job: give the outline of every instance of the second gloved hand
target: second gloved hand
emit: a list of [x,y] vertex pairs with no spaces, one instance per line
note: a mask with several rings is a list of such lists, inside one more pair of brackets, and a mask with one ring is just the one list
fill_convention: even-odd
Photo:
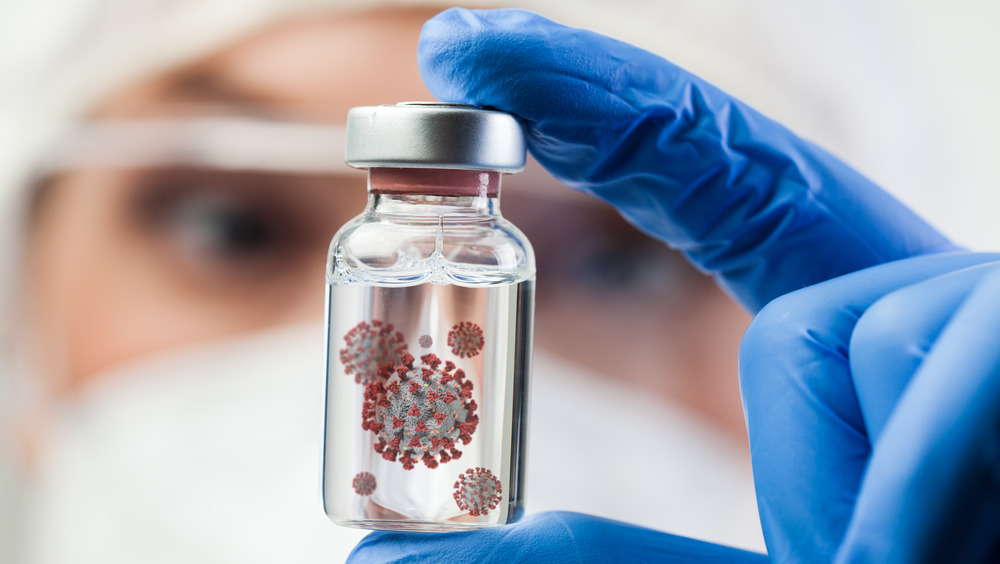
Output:
[[750,437],[758,504],[769,552],[776,561],[907,562],[986,562],[1000,540],[1000,499],[995,485],[1000,422],[1000,254],[948,253],[896,261],[843,276],[783,296],[769,303],[753,321],[741,344],[740,380]]

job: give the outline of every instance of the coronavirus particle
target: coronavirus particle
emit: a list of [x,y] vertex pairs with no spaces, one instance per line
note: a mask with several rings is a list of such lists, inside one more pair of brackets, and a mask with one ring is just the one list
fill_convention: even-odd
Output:
[[495,509],[501,501],[502,493],[501,481],[489,470],[481,467],[467,469],[458,479],[454,484],[454,498],[458,507],[473,516],[485,515],[491,510]]
[[462,453],[456,447],[458,443],[469,444],[478,425],[477,404],[472,398],[473,383],[465,378],[465,373],[451,361],[443,362],[435,354],[424,354],[417,363],[412,355],[406,354],[402,360],[402,366],[394,371],[382,369],[377,380],[366,387],[362,412],[362,428],[375,434],[376,440],[373,447],[385,460],[398,461],[408,470],[419,460],[432,469],[443,463],[459,458]]
[[402,333],[395,330],[394,326],[379,320],[372,320],[371,323],[361,321],[344,336],[346,346],[338,352],[346,374],[353,375],[356,383],[366,385],[376,380],[379,370],[387,367],[391,370],[399,366],[401,359],[408,349]]
[[375,476],[369,472],[363,471],[355,475],[352,481],[352,487],[357,494],[363,496],[369,496],[374,492],[377,486]]
[[433,343],[433,340],[431,336],[427,334],[425,334],[420,337],[418,342],[421,347],[426,349],[431,347]]
[[448,334],[447,342],[453,354],[461,358],[469,358],[478,355],[482,349],[484,344],[484,335],[482,329],[474,323],[470,322],[460,322],[454,326]]

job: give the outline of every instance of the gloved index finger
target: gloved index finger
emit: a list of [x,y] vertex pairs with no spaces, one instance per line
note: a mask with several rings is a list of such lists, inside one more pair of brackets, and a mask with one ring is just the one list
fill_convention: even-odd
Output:
[[443,100],[498,108],[521,116],[527,126],[529,150],[560,181],[605,200],[637,227],[685,253],[698,267],[710,273],[751,311],[790,291],[877,264],[934,251],[953,250],[954,246],[899,202],[831,155],[682,69],[646,51],[588,31],[564,26],[522,10],[472,11],[451,8],[424,24],[418,55],[422,76],[430,91]]

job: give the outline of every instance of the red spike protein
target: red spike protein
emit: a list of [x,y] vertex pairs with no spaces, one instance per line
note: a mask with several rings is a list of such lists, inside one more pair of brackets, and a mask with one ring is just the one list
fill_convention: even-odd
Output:
[[457,442],[468,445],[478,425],[477,404],[472,398],[473,383],[465,378],[465,373],[450,361],[444,363],[434,354],[423,355],[418,364],[412,355],[406,354],[402,360],[403,366],[395,370],[384,369],[379,372],[380,380],[369,384],[365,391],[362,412],[362,428],[373,432],[378,440],[372,447],[386,460],[400,462],[407,471],[419,460],[432,469],[451,460],[460,458],[462,453],[456,448]]
[[502,495],[502,488],[500,480],[487,469],[480,467],[467,469],[465,473],[460,474],[453,487],[455,491],[453,495],[457,505],[462,511],[468,511],[470,515],[475,516],[485,515],[491,510],[495,509],[501,501]]
[[376,380],[379,370],[385,367],[392,369],[396,367],[408,349],[401,332],[395,331],[394,326],[379,320],[372,320],[371,324],[362,320],[343,337],[347,346],[339,351],[340,360],[344,367],[345,374],[353,374],[356,383],[366,385]]
[[484,344],[484,335],[482,329],[474,323],[470,322],[460,322],[454,326],[448,334],[447,343],[453,354],[461,358],[469,358],[478,355],[482,349]]
[[363,496],[369,496],[374,492],[377,486],[376,480],[374,475],[366,471],[362,471],[355,475],[352,481],[352,487],[357,494]]

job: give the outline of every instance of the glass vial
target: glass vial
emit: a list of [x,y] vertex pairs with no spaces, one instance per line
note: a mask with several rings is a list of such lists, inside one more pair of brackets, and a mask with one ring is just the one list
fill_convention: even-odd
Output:
[[363,213],[343,226],[331,242],[327,271],[327,371],[325,436],[322,489],[325,512],[337,524],[360,528],[423,531],[451,531],[502,525],[518,519],[523,509],[526,398],[531,355],[535,267],[532,249],[522,233],[499,214],[500,174],[523,170],[525,155],[523,132],[512,115],[452,104],[408,103],[397,105],[353,108],[347,117],[347,163],[369,171],[369,200]]

